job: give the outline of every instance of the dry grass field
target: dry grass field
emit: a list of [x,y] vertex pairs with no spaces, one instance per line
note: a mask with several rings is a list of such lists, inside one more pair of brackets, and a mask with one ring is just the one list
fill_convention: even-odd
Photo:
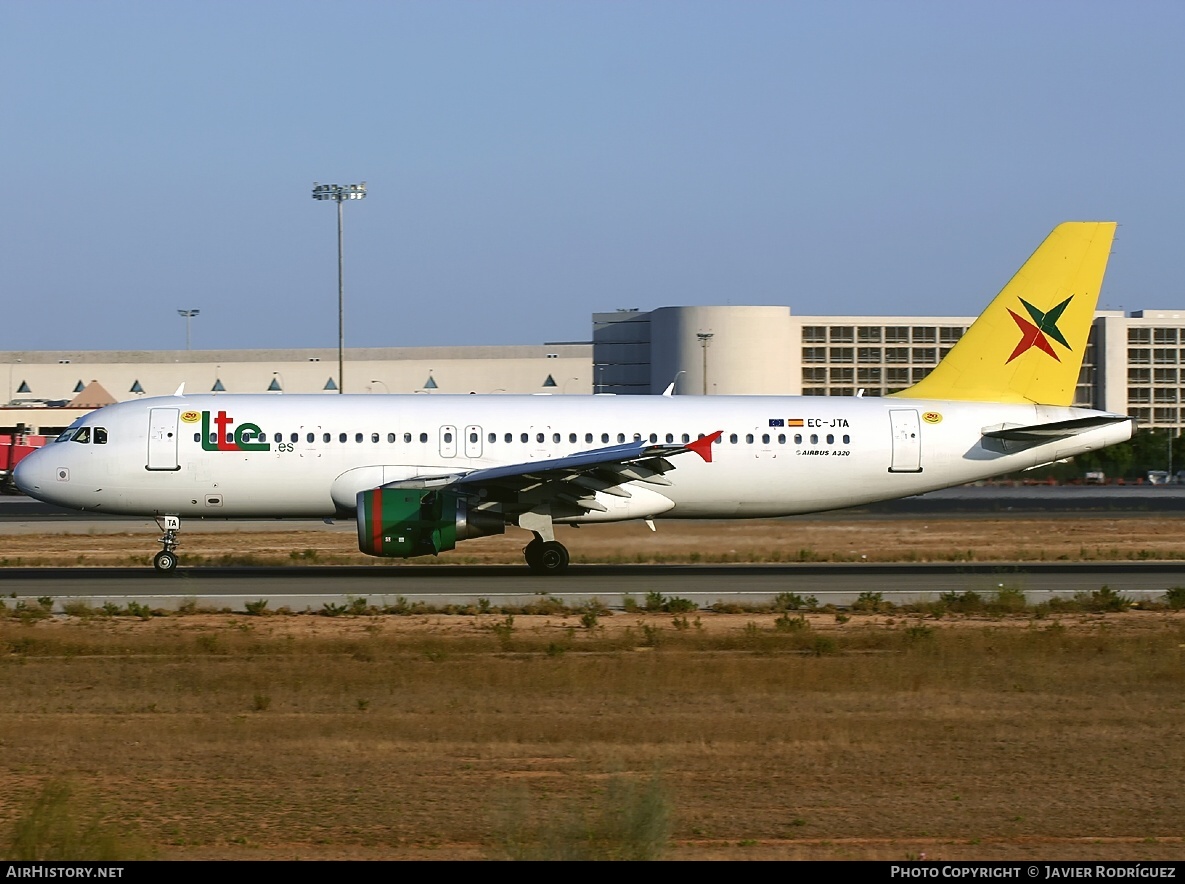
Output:
[[715,614],[710,612],[522,615],[62,617],[0,618],[0,855],[51,855],[237,859],[588,857],[659,858],[991,858],[1180,859],[1184,854],[1185,614],[1129,610],[1110,614]]
[[[0,856],[315,859],[599,857],[603,858],[1180,859],[1184,854],[1185,612],[1125,610],[1109,613],[789,612],[585,612],[321,616],[314,615],[50,616],[10,606],[0,618]],[[1174,518],[1098,518],[811,521],[663,524],[656,535],[634,524],[562,532],[575,561],[739,561],[1165,559],[1185,557],[1185,541]],[[298,532],[188,531],[182,552],[187,562],[363,563],[350,525]],[[142,533],[4,536],[0,564],[113,565],[147,561],[153,536]],[[469,542],[440,562],[519,562],[516,537]]]

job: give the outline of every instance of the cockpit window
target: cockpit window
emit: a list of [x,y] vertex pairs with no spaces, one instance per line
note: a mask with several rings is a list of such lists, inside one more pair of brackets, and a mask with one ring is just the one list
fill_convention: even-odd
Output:
[[72,441],[79,443],[88,444],[91,440],[91,427],[81,427],[74,434]]
[[106,429],[102,427],[94,427],[94,444],[106,444],[108,439],[108,434]]

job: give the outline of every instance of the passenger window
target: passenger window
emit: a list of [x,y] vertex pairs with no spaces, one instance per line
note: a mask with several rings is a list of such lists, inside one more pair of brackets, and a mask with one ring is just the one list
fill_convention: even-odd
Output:
[[673,443],[675,437],[670,433],[665,434],[665,443]]
[[380,440],[380,434],[376,432],[371,434],[371,439],[372,443],[378,443]]
[[445,432],[443,435],[443,441],[446,443],[453,443],[453,434],[450,432]]
[[479,435],[475,432],[470,432],[469,439],[470,443],[477,443],[479,440]]
[[834,440],[835,438],[833,434],[828,434],[826,438],[827,444],[834,444]]
[[504,436],[504,441],[507,443],[512,443],[513,439],[513,434],[507,432]]
[[594,438],[592,433],[585,433],[585,443],[592,443]]
[[819,441],[819,438],[817,434],[812,434],[810,437],[810,444],[817,445]]
[[529,437],[527,433],[522,433],[520,436],[520,441],[525,444],[529,441]]
[[762,434],[762,444],[769,444],[771,440],[770,434]]
[[686,443],[690,442],[690,435],[685,433],[681,436],[682,443]]
[[753,434],[747,434],[746,437],[746,443],[751,444],[754,442],[754,438]]
[[784,434],[779,434],[778,439],[778,443],[781,444],[785,444],[786,442],[786,435]]
[[428,443],[428,433],[421,433],[418,440],[422,443]]
[[275,433],[273,439],[274,443],[281,443],[283,438],[283,433]]
[[545,438],[543,433],[536,433],[536,439],[537,443],[543,443]]
[[559,443],[561,440],[561,434],[557,433],[553,433],[553,443]]
[[313,443],[315,439],[315,433],[309,432],[306,437],[306,441],[309,443]]
[[636,441],[641,441],[642,437],[643,436],[639,433],[634,433],[633,436],[633,441],[638,442]]
[[619,443],[624,443],[625,441],[625,436],[623,433],[619,433],[617,437],[618,444]]
[[390,444],[396,443],[397,439],[397,434],[393,433],[387,433],[387,442]]
[[730,434],[729,440],[732,445],[738,443],[738,435],[734,433],[735,434]]
[[845,445],[850,443],[850,435],[846,434],[842,436],[842,440]]
[[409,432],[405,432],[403,440],[405,444],[412,442],[412,434]]
[[487,438],[489,443],[496,443],[497,437],[497,433],[489,433]]
[[323,443],[329,443],[332,437],[330,433],[326,432],[327,433],[323,433]]
[[569,433],[569,443],[574,444],[577,442],[577,434],[573,433]]
[[346,433],[342,432],[344,433],[339,433],[339,442],[344,443],[346,442],[348,437]]
[[601,443],[607,443],[610,441],[610,437],[608,433],[602,433],[601,438]]
[[803,438],[801,434],[795,434],[794,439],[794,445],[801,445]]
[[[194,436],[194,442],[197,443],[201,441],[201,434],[199,433],[195,433]],[[62,441],[62,437],[61,439],[60,437],[58,441]]]
[[657,442],[657,434],[653,433],[649,435],[649,440],[652,444]]

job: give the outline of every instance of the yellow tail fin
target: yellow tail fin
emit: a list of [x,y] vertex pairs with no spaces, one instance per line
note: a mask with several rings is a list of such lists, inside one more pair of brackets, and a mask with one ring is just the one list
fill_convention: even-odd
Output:
[[1055,228],[930,375],[914,386],[893,395],[904,398],[1035,403],[1071,406],[1116,226],[1114,222],[1066,222]]

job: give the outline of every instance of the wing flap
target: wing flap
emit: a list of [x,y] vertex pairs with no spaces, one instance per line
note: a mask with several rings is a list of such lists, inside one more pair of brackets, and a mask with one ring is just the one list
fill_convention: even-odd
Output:
[[654,443],[639,441],[584,451],[558,458],[517,463],[459,473],[417,477],[384,484],[384,488],[417,489],[448,489],[455,493],[467,495],[475,505],[490,507],[496,505],[507,514],[549,502],[576,512],[608,512],[608,508],[596,498],[597,493],[626,500],[635,497],[624,485],[632,482],[655,486],[674,485],[664,474],[676,469],[670,458],[692,451],[709,463],[711,459],[711,445],[721,434],[717,432],[688,443]]

